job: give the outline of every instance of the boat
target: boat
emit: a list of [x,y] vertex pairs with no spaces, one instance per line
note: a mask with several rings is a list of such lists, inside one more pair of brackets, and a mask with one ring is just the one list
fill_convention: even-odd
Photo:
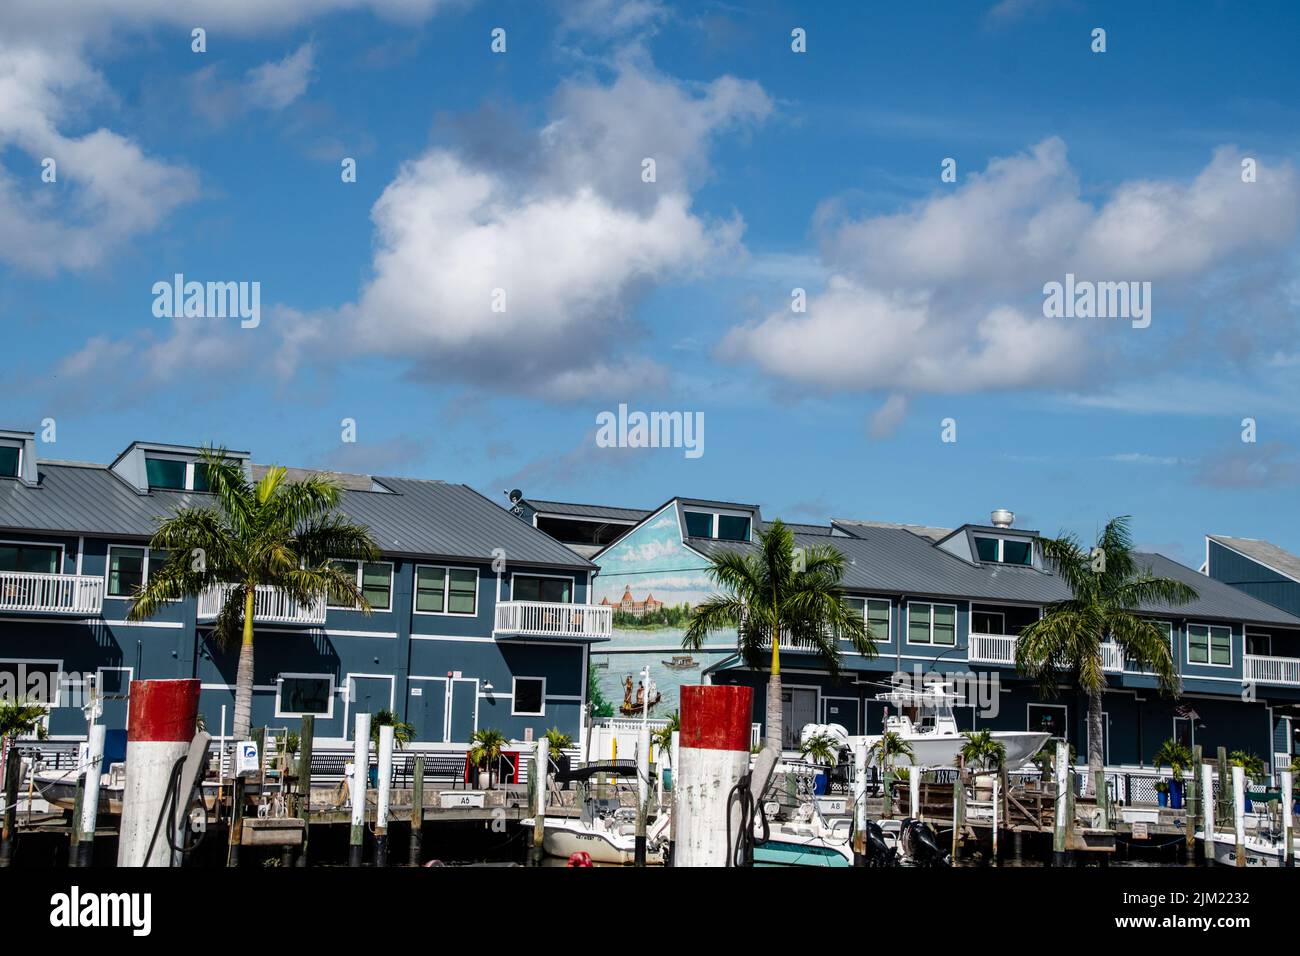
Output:
[[[1284,846],[1280,834],[1271,830],[1247,831],[1244,843],[1245,866],[1249,868],[1276,868],[1282,866]],[[1202,841],[1207,861],[1212,860],[1215,864],[1236,867],[1237,847],[1235,833],[1215,832],[1211,840],[1206,842],[1203,828],[1195,831],[1195,839]],[[1294,859],[1300,851],[1300,839],[1293,837],[1292,855]]]
[[652,708],[660,702],[662,695],[660,692],[656,691],[651,699],[644,703],[638,702],[630,702],[626,701],[620,705],[620,712],[625,716],[634,716],[642,713],[644,708]]
[[[617,800],[592,798],[586,799],[581,815],[575,818],[546,817],[543,832],[543,849],[546,855],[567,860],[575,854],[585,853],[593,864],[629,865],[635,863],[636,808],[620,806]],[[669,817],[665,812],[648,824],[646,842],[646,864],[663,865]],[[535,826],[535,818],[526,818],[520,823],[530,831]]]
[[669,660],[661,660],[662,665],[673,670],[682,670],[695,668],[699,666],[698,662],[690,655],[675,655]]
[[[32,774],[33,788],[51,807],[70,811],[75,809],[80,772],[74,769],[59,771],[37,771]],[[101,775],[98,813],[120,815],[122,811],[122,798],[125,781],[125,763],[115,762],[109,766],[109,771]],[[206,779],[201,784],[204,801],[210,811],[216,806],[220,783],[215,779]],[[245,793],[252,795],[260,791],[260,785],[254,781],[248,787]]]
[[[912,765],[925,768],[954,767],[958,765],[958,754],[967,737],[958,729],[952,710],[959,696],[948,689],[950,685],[941,683],[925,690],[897,689],[875,696],[890,706],[885,722],[885,731],[898,734],[912,749]],[[1027,731],[994,731],[991,736],[1006,747],[1006,769],[1014,770],[1022,766],[1038,753],[1051,737],[1050,733]],[[847,745],[852,749],[860,741],[865,741],[869,747],[874,746],[883,735],[847,737]]]
[[[849,817],[827,817],[811,802],[797,808],[794,819],[769,823],[767,839],[755,844],[753,853],[755,866],[851,867],[855,865],[853,846],[853,824]],[[942,867],[951,865],[948,853],[939,846],[935,832],[923,821],[908,818],[868,821],[865,841],[866,865],[877,867]]]

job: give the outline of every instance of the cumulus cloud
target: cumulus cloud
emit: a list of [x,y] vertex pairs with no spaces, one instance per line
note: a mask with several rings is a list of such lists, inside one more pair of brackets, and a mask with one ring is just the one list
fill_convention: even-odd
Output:
[[[708,146],[720,131],[763,120],[772,106],[759,86],[727,77],[691,88],[642,65],[623,63],[612,83],[567,83],[555,97],[552,119],[535,134],[537,158],[523,169],[503,160],[479,162],[447,148],[436,148],[404,164],[372,208],[376,247],[371,278],[356,300],[331,313],[313,315],[291,334],[284,366],[291,367],[303,356],[324,357],[342,347],[408,359],[415,378],[473,380],[556,399],[656,386],[666,379],[664,368],[624,347],[621,337],[636,334],[629,314],[639,295],[658,282],[697,275],[708,263],[739,251],[740,219],[706,220],[692,210],[692,188],[708,174]],[[659,163],[656,183],[641,181],[642,159],[651,154]]]
[[782,311],[731,329],[718,346],[722,357],[752,364],[781,379],[830,390],[890,390],[894,394],[869,427],[887,433],[901,418],[900,404],[908,394],[1084,386],[1112,352],[1113,340],[1102,326],[1042,317],[1041,286],[1070,274],[1099,281],[1152,281],[1159,296],[1201,288],[1234,267],[1249,269],[1263,259],[1278,256],[1294,242],[1300,215],[1300,185],[1290,164],[1262,164],[1257,183],[1242,183],[1240,150],[1222,146],[1190,182],[1144,180],[1121,183],[1099,202],[1087,200],[1061,141],[1053,137],[1018,155],[996,159],[957,188],[897,213],[844,221],[833,202],[819,210],[820,249],[830,275],[823,290],[809,298],[806,314]]

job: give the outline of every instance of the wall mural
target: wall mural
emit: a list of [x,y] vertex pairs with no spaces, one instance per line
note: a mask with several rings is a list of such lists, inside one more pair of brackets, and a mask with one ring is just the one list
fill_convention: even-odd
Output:
[[648,665],[656,693],[651,695],[650,717],[665,717],[677,710],[680,685],[702,683],[701,670],[735,650],[735,634],[716,634],[702,651],[688,652],[681,645],[691,608],[718,590],[705,571],[706,559],[683,544],[676,502],[652,516],[594,561],[602,568],[593,583],[593,603],[614,606],[612,641],[594,646],[591,659],[602,693],[618,712],[640,715],[642,669]]

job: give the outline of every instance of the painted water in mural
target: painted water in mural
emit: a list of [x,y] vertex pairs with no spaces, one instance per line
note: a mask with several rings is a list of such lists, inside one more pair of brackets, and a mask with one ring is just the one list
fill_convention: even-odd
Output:
[[677,709],[680,685],[701,683],[703,670],[736,650],[734,635],[718,634],[700,651],[683,650],[682,641],[691,608],[717,591],[706,571],[707,562],[700,554],[684,545],[676,504],[664,508],[597,558],[601,570],[593,582],[593,602],[614,607],[612,641],[593,648],[592,660],[603,695],[617,710],[621,707],[639,714],[641,671],[648,665],[653,686],[651,717],[666,717]]

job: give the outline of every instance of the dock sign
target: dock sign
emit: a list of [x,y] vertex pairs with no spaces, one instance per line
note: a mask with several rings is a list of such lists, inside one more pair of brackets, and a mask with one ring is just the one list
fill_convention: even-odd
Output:
[[259,769],[259,759],[258,744],[254,741],[242,741],[237,744],[236,761],[236,775],[241,775],[249,773],[257,773]]
[[443,809],[470,808],[483,808],[485,804],[485,794],[481,791],[476,792],[472,791],[441,791],[440,796],[440,804]]

